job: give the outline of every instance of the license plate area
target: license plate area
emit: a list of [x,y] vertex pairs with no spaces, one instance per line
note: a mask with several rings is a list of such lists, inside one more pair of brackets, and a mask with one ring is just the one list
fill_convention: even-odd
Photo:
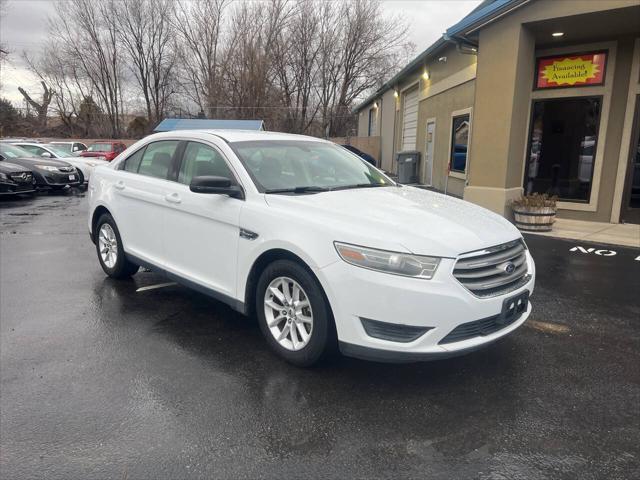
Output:
[[502,309],[499,320],[502,325],[509,325],[515,321],[526,311],[530,292],[527,290],[517,295],[509,298],[503,301]]
[[76,178],[76,176],[74,175],[69,175],[69,179],[70,181],[74,181]]

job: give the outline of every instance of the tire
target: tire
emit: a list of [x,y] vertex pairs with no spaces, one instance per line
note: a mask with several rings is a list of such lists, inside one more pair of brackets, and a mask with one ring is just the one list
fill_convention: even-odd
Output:
[[[95,231],[96,239],[96,251],[101,266],[103,270],[110,278],[121,279],[129,278],[139,270],[139,266],[129,261],[126,257],[123,247],[122,240],[115,222],[110,214],[104,213],[98,220]],[[107,253],[107,259],[103,258],[101,251],[106,242],[109,246]],[[111,241],[115,238],[115,242]]]
[[76,187],[81,190],[83,190],[85,189],[84,182],[84,175],[80,169],[76,168],[78,176],[78,180],[79,182],[77,186]]
[[[259,326],[271,349],[288,362],[301,367],[308,367],[316,364],[335,353],[337,349],[336,333],[332,313],[321,286],[312,274],[300,264],[290,260],[277,260],[267,266],[260,276],[257,284],[255,304]],[[272,287],[280,282],[280,296],[284,296],[282,283],[285,279],[290,282],[288,290],[288,297],[296,302],[292,297],[297,290],[297,305],[304,305],[307,301],[309,306],[298,309],[290,303],[281,300],[273,294]],[[283,334],[287,324],[290,329],[281,342],[275,337]],[[286,310],[286,317],[278,320]],[[308,335],[305,343],[303,332]],[[271,306],[265,305],[268,298]],[[295,340],[294,335],[297,340],[297,349]],[[297,285],[297,289],[291,288]],[[299,314],[294,313],[299,310]]]

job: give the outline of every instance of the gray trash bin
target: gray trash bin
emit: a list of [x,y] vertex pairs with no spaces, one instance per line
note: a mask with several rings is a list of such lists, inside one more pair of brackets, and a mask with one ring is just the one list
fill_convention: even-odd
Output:
[[397,153],[397,178],[398,182],[403,184],[418,183],[419,179],[418,177],[420,157],[420,152],[416,151],[409,152]]

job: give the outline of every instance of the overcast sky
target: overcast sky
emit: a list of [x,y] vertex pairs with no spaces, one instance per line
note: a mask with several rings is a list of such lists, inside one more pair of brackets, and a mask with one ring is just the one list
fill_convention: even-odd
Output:
[[[0,20],[0,42],[10,51],[9,60],[5,62],[0,73],[2,88],[0,95],[12,101],[17,106],[22,106],[22,98],[17,89],[21,85],[28,90],[33,89],[39,92],[37,80],[25,70],[20,52],[25,51],[36,56],[47,37],[47,17],[53,12],[54,0],[8,0],[8,5],[5,13]],[[479,4],[481,0],[383,0],[384,11],[390,15],[400,15],[410,25],[409,38],[416,46],[416,55],[433,43],[447,28],[455,23]],[[396,72],[390,72],[390,76]]]

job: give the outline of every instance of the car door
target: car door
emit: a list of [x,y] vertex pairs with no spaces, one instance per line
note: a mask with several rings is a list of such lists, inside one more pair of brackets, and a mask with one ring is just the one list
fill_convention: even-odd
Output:
[[113,214],[119,229],[126,252],[161,268],[164,264],[164,244],[163,239],[166,202],[165,197],[172,163],[177,156],[180,142],[176,140],[165,140],[150,143],[130,155],[114,172],[112,203]]
[[227,177],[237,184],[236,177],[224,156],[215,146],[190,140],[185,145],[175,182],[170,183],[167,189],[165,200],[169,205],[165,219],[165,230],[166,268],[175,274],[227,296],[235,298],[237,250],[239,239],[239,218],[244,201],[224,195],[195,193],[189,190],[190,181],[196,176],[210,175]]

